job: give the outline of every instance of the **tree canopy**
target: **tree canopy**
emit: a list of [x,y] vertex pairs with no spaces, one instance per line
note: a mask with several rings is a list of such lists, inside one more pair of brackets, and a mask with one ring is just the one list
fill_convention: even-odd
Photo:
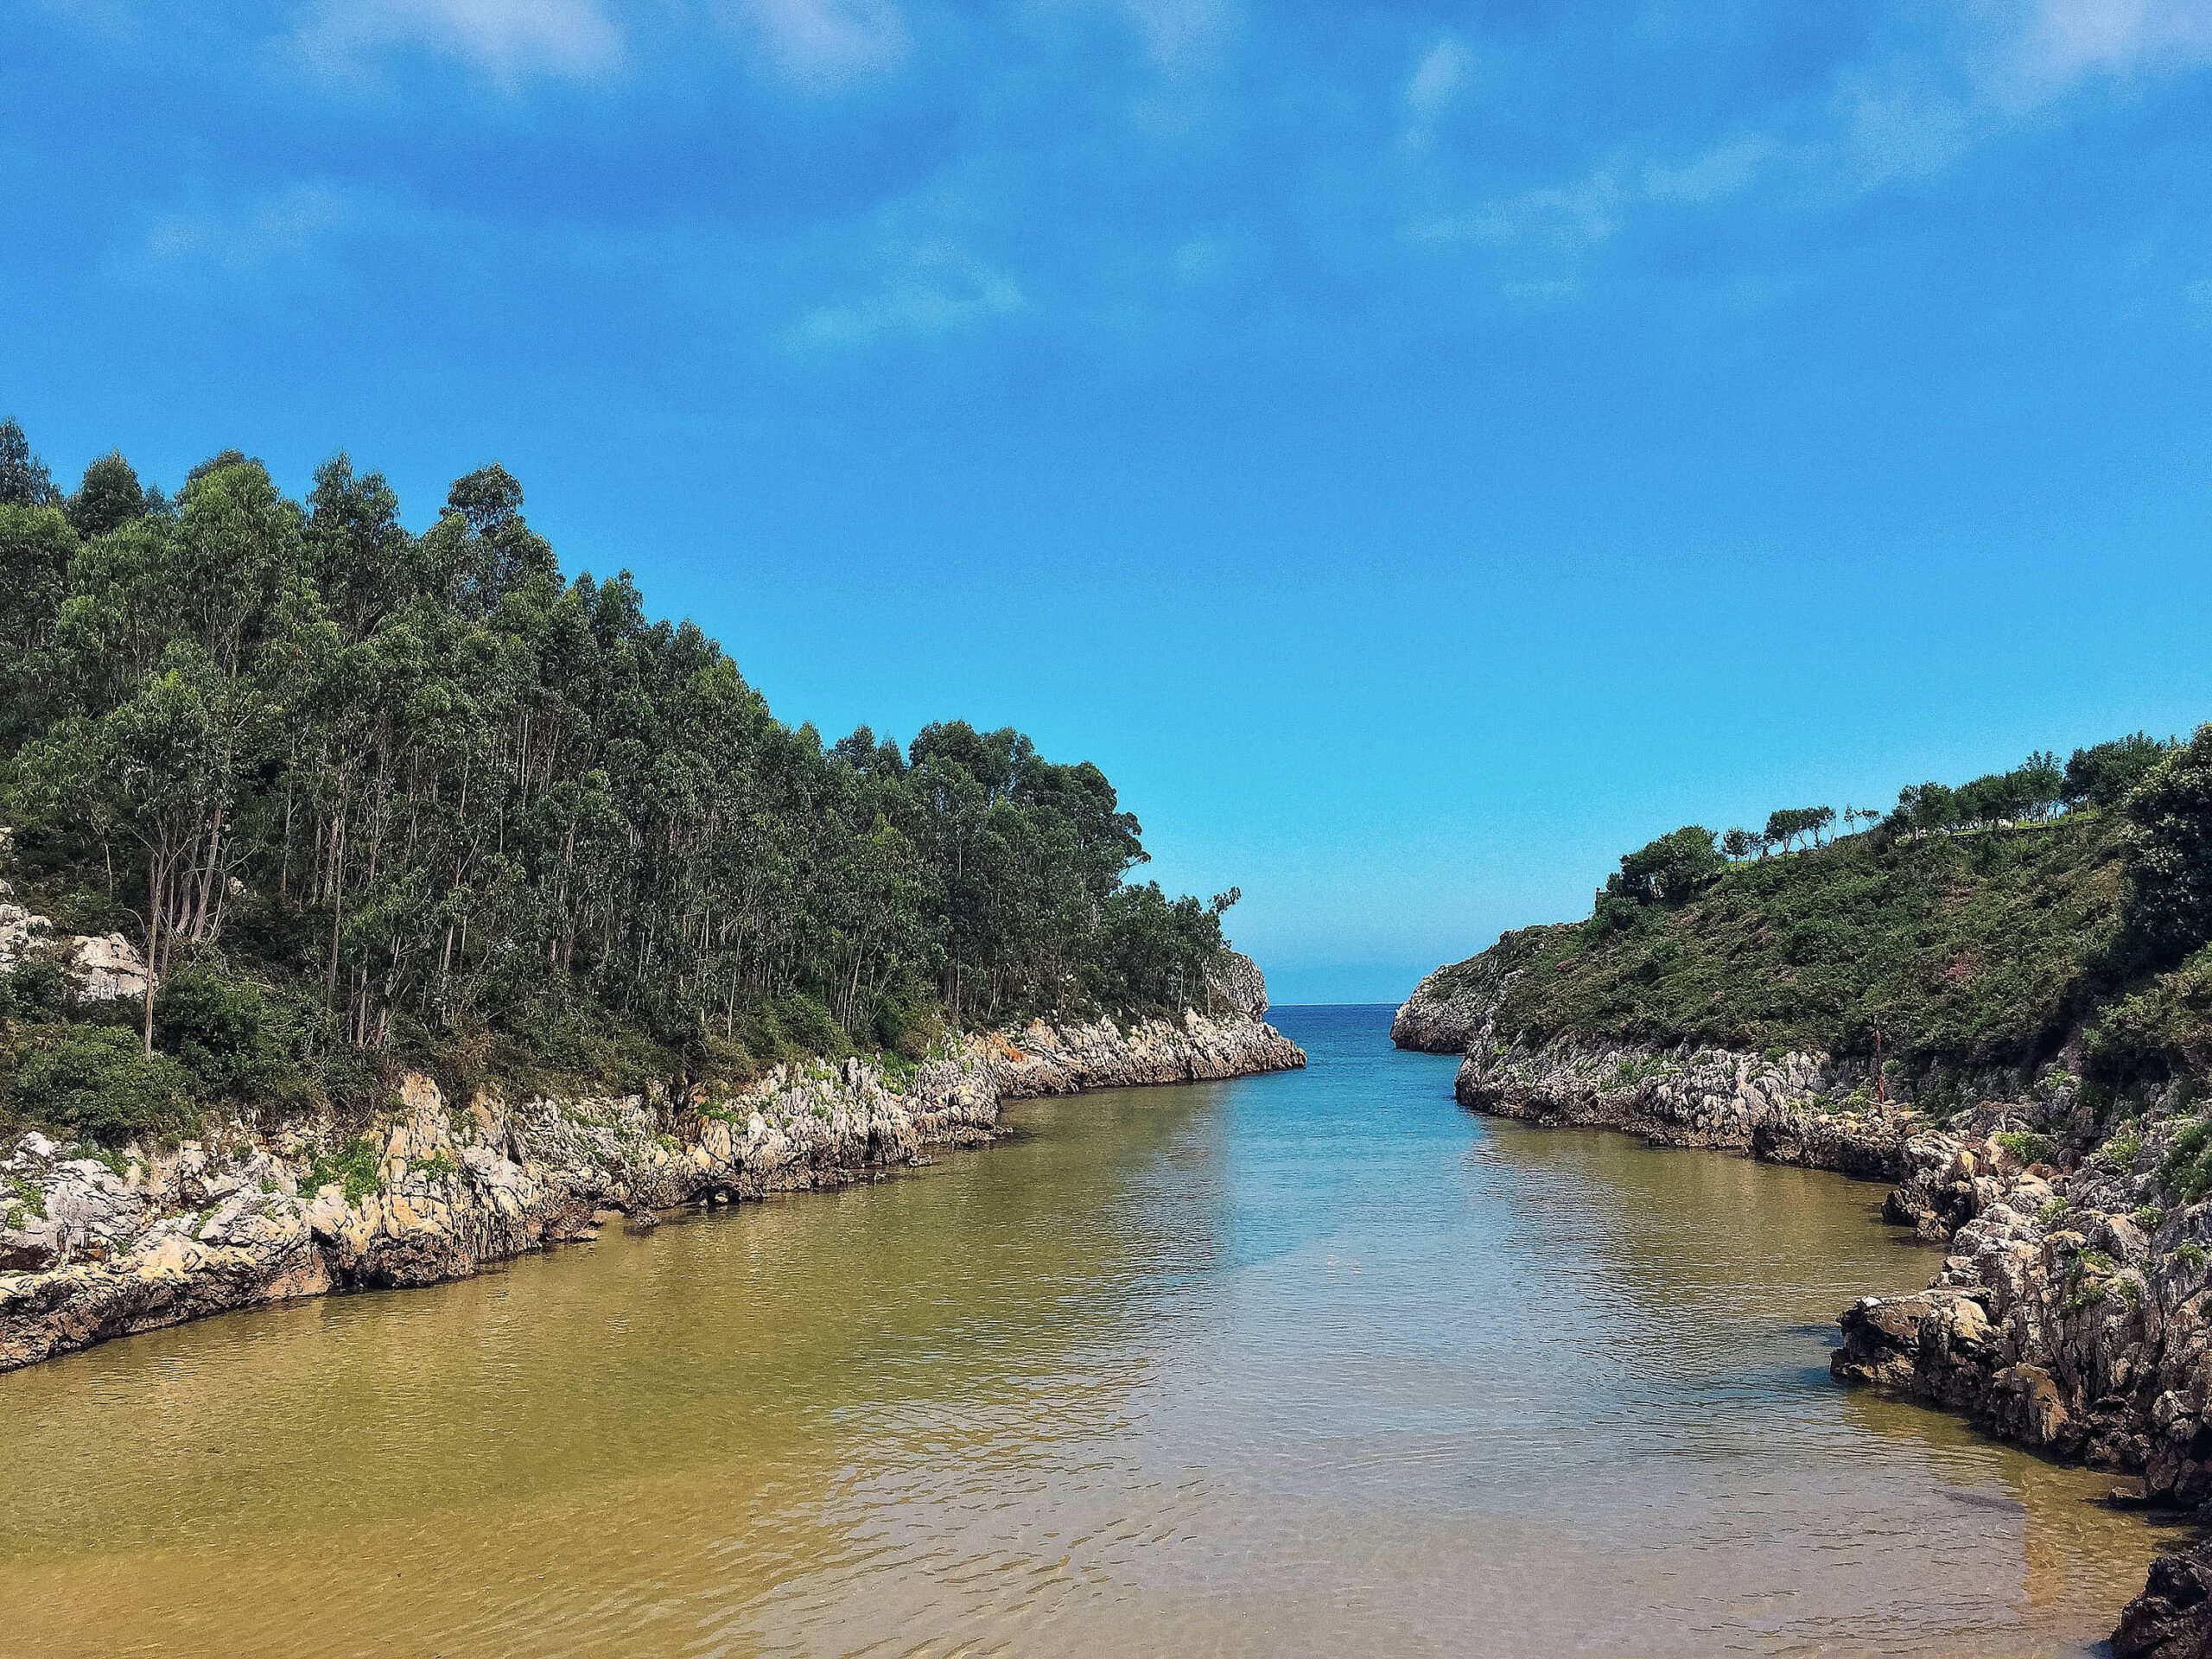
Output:
[[320,1086],[356,1055],[491,1056],[518,1065],[589,1070],[622,1054],[698,1076],[794,1048],[914,1047],[944,1019],[980,1022],[1035,1013],[1166,1010],[1205,1001],[1232,893],[1207,904],[1127,879],[1146,858],[1138,823],[1096,766],[1048,761],[1020,732],[931,723],[903,747],[864,728],[836,743],[779,723],[724,652],[693,625],[653,620],[630,575],[569,577],[524,517],[522,486],[496,464],[457,480],[434,524],[410,534],[387,481],[339,455],[319,470],[305,502],[287,499],[259,463],[232,451],[196,469],[173,504],[145,490],[119,454],[97,461],[64,504],[11,422],[0,431],[0,744],[18,880],[44,907],[84,931],[118,926],[142,943],[153,972],[134,1020],[143,1052],[174,1053],[218,1093]]

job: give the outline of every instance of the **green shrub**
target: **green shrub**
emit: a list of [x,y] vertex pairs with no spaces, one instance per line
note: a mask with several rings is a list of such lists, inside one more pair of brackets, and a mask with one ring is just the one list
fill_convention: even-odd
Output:
[[2155,1205],[2144,1205],[2132,1212],[2131,1219],[2146,1232],[2155,1230],[2164,1219],[2164,1212],[2162,1208]]
[[302,1197],[311,1197],[329,1184],[340,1185],[347,1205],[357,1205],[371,1195],[385,1191],[380,1150],[373,1139],[362,1135],[338,1149],[316,1148],[300,1182]]
[[73,988],[68,975],[60,963],[48,954],[35,954],[19,960],[10,971],[0,975],[0,1019],[60,1020],[66,1018],[73,1006]]
[[12,1121],[112,1145],[142,1138],[168,1145],[198,1130],[202,1118],[189,1071],[162,1053],[147,1055],[139,1035],[118,1027],[68,1024],[18,1027],[12,1043],[16,1057],[6,1105]]
[[2200,1118],[2186,1124],[2175,1136],[2169,1147],[2161,1169],[2164,1178],[2184,1203],[2193,1204],[2212,1190],[2212,1123]]
[[154,1008],[156,1041],[194,1074],[203,1096],[260,1103],[280,1103],[300,1096],[306,1086],[296,1060],[304,1034],[276,1007],[263,988],[201,966],[178,969],[162,984]]
[[2048,1162],[2055,1149],[2050,1136],[2032,1131],[2016,1131],[1999,1134],[1995,1138],[1997,1143],[2012,1160],[2024,1166]]
[[878,1006],[874,1020],[874,1035],[887,1052],[912,1061],[924,1058],[942,1029],[942,1020],[933,997],[910,988],[899,988],[887,995]]
[[830,1016],[830,1011],[820,998],[811,998],[801,991],[793,991],[774,1003],[774,1015],[786,1041],[810,1055],[846,1055],[852,1052],[852,1042],[847,1042],[845,1029]]

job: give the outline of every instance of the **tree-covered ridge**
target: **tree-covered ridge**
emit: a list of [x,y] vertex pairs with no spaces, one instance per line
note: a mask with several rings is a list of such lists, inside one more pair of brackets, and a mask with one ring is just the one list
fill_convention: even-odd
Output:
[[[1963,1065],[2033,1063],[2081,1033],[2087,1063],[2107,1082],[2124,1083],[2146,1072],[2212,1068],[2212,725],[2185,743],[2163,743],[2140,734],[2076,751],[2063,766],[2050,753],[1954,788],[1933,782],[1905,788],[1891,813],[1808,808],[1776,812],[1764,836],[1685,826],[1623,857],[1585,922],[1509,932],[1484,957],[1444,970],[1432,984],[1440,995],[1511,968],[1499,1026],[1503,1035],[1540,1040],[1573,1034],[1665,1045],[1690,1040],[1754,1051],[1805,1048],[1912,1056]],[[1837,817],[1872,829],[1822,840]]]
[[[1145,1012],[1205,1001],[1233,891],[1207,904],[1126,880],[1144,857],[1138,825],[1096,766],[1046,761],[1020,733],[931,724],[903,749],[863,728],[833,744],[779,724],[724,652],[693,625],[651,621],[630,576],[568,578],[523,516],[521,486],[497,465],[457,480],[436,523],[412,535],[385,480],[338,457],[320,468],[307,501],[287,499],[259,463],[227,453],[196,468],[172,501],[144,489],[120,455],[104,458],[64,497],[11,422],[0,428],[0,753],[17,896],[76,933],[119,930],[143,947],[153,970],[130,1019],[142,1092],[247,1103],[343,1088],[393,1056],[483,1069],[714,1077],[790,1052],[880,1046],[918,1053],[944,1015],[968,1023],[1038,1012]],[[131,1071],[118,1024],[29,965],[0,982],[0,1062],[52,1099],[102,1069]]]

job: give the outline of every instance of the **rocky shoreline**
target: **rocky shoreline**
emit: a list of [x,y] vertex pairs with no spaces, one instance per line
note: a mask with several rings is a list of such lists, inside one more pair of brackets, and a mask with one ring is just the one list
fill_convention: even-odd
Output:
[[855,1059],[779,1067],[741,1093],[678,1101],[661,1093],[508,1099],[489,1090],[457,1103],[422,1074],[404,1077],[386,1108],[359,1128],[314,1122],[266,1134],[235,1122],[174,1150],[94,1149],[25,1134],[0,1159],[0,1372],[130,1334],[233,1309],[353,1288],[411,1287],[458,1278],[556,1243],[584,1239],[618,1217],[645,1225],[664,1211],[847,1183],[923,1160],[931,1147],[981,1144],[995,1136],[1001,1101],[1117,1087],[1217,1079],[1303,1066],[1305,1053],[1262,1019],[1263,999],[1247,1014],[1148,1020],[1124,1028],[1109,1020],[971,1034],[912,1069]]
[[[1668,1047],[1561,1037],[1537,1044],[1501,1039],[1497,1022],[1510,968],[1483,973],[1480,958],[1425,982],[1393,1023],[1399,1046],[1464,1053],[1454,1095],[1468,1109],[1533,1122],[1621,1129],[1660,1145],[1721,1151],[1894,1183],[1884,1215],[1947,1249],[1942,1271],[1924,1292],[1864,1299],[1845,1312],[1831,1372],[1840,1381],[1885,1388],[1967,1415],[1992,1433],[2059,1459],[2141,1477],[2145,1503],[2212,1516],[2212,1129],[2190,1079],[2171,1084],[2117,1122],[2087,1099],[2070,1053],[2027,1076],[1999,1071],[1945,1077],[1939,1109],[1934,1075],[1877,1077],[1866,1063],[1816,1052],[1760,1055],[1691,1044]],[[2113,1637],[2116,1659],[2184,1659],[2212,1654],[2212,1541],[2159,1559]]]

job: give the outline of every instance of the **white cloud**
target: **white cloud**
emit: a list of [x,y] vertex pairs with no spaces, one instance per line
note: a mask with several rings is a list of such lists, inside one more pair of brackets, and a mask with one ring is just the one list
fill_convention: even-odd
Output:
[[[1780,181],[1800,205],[1846,199],[1943,173],[1977,149],[2031,118],[2048,118],[2102,79],[2171,74],[2212,64],[2212,0],[1993,0],[1952,12],[1910,14],[1920,26],[1879,52],[1838,65],[1827,86],[1814,96],[1756,112],[1757,124],[1680,162],[1613,155],[1574,181],[1499,196],[1471,210],[1433,216],[1413,229],[1417,240],[1520,243],[1579,254],[1620,233],[1639,211],[1711,205]],[[1458,76],[1426,60],[1405,94],[1408,105],[1419,111],[1456,93]]]
[[1461,98],[1468,85],[1477,60],[1473,53],[1458,38],[1448,35],[1436,41],[1423,55],[1403,90],[1402,97],[1408,119],[1400,142],[1408,151],[1425,149],[1434,137],[1436,127]]
[[785,74],[794,79],[823,86],[840,85],[887,71],[905,57],[911,43],[903,14],[891,0],[737,0],[730,14]]
[[1448,35],[1436,41],[1425,54],[1408,81],[1404,94],[1405,102],[1417,118],[1427,122],[1440,114],[1456,99],[1467,83],[1475,61],[1474,55],[1459,40]]
[[1014,279],[951,245],[935,244],[904,251],[893,262],[901,267],[875,291],[852,301],[819,307],[807,314],[788,336],[789,343],[799,347],[831,348],[862,346],[891,335],[931,337],[950,334],[1021,310],[1027,300]]
[[360,223],[366,215],[363,202],[345,189],[323,181],[303,181],[261,197],[168,209],[153,217],[137,248],[123,262],[126,269],[143,276],[188,266],[239,276],[311,259],[336,235]]
[[1647,163],[1643,173],[1642,193],[1645,200],[1695,204],[1709,203],[1740,193],[1752,184],[1761,170],[1777,156],[1779,146],[1765,135],[1753,134],[1719,145],[1680,165]]
[[1608,239],[1618,231],[1630,196],[1616,168],[1606,167],[1571,186],[1538,188],[1491,202],[1477,212],[1451,223],[1444,238],[1432,232],[1427,239],[1476,239],[1496,242],[1535,241],[1576,252]]
[[1709,205],[1746,191],[1783,152],[1771,139],[1755,134],[1725,143],[1680,163],[1647,162],[1637,168],[1618,158],[1605,162],[1575,184],[1535,188],[1492,200],[1468,213],[1430,219],[1413,227],[1414,239],[1432,242],[1476,241],[1545,246],[1577,255],[1615,237],[1636,209],[1648,204]]
[[1119,0],[1119,9],[1136,30],[1154,63],[1165,69],[1176,70],[1191,67],[1212,57],[1235,29],[1238,14],[1233,0]]
[[415,47],[459,57],[510,84],[537,75],[573,78],[595,78],[618,67],[622,59],[622,36],[599,0],[325,0],[297,35],[297,45],[312,60],[337,72],[353,68],[365,53],[397,47]]
[[2212,60],[2212,0],[2039,0],[2030,21],[2012,46],[2012,68],[2029,85],[2063,89],[2093,73],[2122,74]]

